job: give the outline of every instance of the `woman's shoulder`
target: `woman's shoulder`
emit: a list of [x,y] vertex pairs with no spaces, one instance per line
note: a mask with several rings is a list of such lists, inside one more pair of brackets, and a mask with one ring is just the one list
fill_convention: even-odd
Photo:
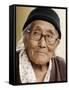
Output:
[[62,58],[58,56],[57,56],[53,58],[52,59],[52,64],[51,77],[51,81],[66,81],[67,80],[66,76],[67,78],[66,73],[66,64],[63,58]]
[[58,63],[60,66],[67,64],[66,63],[64,59],[64,58],[57,56],[54,58],[54,62]]
[[54,59],[53,64],[58,72],[59,72],[62,80],[65,81],[66,81],[66,63],[64,59],[58,56],[57,55]]

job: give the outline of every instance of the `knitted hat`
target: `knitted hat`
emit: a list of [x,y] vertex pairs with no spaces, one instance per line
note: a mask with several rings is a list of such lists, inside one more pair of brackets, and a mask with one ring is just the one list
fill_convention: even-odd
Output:
[[32,10],[27,19],[23,27],[23,31],[27,26],[27,25],[31,23],[32,21],[37,20],[42,20],[47,21],[53,24],[54,25],[56,29],[54,30],[58,30],[57,31],[59,35],[59,39],[61,39],[61,35],[60,26],[60,19],[56,12],[50,8],[48,7],[37,7],[36,9]]

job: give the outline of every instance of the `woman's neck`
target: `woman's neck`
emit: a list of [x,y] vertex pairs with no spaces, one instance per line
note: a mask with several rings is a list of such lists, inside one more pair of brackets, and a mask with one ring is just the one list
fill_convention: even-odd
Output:
[[32,63],[31,62],[35,75],[38,82],[42,82],[43,81],[48,69],[49,64],[45,65],[47,64],[43,65],[39,65]]

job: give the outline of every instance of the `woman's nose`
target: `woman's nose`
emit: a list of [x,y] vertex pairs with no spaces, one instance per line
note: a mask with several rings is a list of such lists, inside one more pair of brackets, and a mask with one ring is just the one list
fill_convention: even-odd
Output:
[[43,48],[46,48],[46,42],[44,37],[43,36],[39,42],[39,46]]

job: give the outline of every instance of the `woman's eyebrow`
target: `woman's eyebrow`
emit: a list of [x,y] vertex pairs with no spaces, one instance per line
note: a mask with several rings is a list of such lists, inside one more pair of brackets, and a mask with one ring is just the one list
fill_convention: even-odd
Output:
[[[43,31],[40,29],[42,29],[39,25],[35,25],[31,28],[39,31]],[[51,30],[53,29],[50,29],[48,30],[45,31],[49,33],[53,35],[57,34],[53,31]]]
[[41,27],[39,26],[35,26],[31,29],[38,31],[41,31]]
[[47,29],[47,32],[52,34],[55,35],[57,33],[53,32],[51,32],[53,31],[49,29],[48,31]]

